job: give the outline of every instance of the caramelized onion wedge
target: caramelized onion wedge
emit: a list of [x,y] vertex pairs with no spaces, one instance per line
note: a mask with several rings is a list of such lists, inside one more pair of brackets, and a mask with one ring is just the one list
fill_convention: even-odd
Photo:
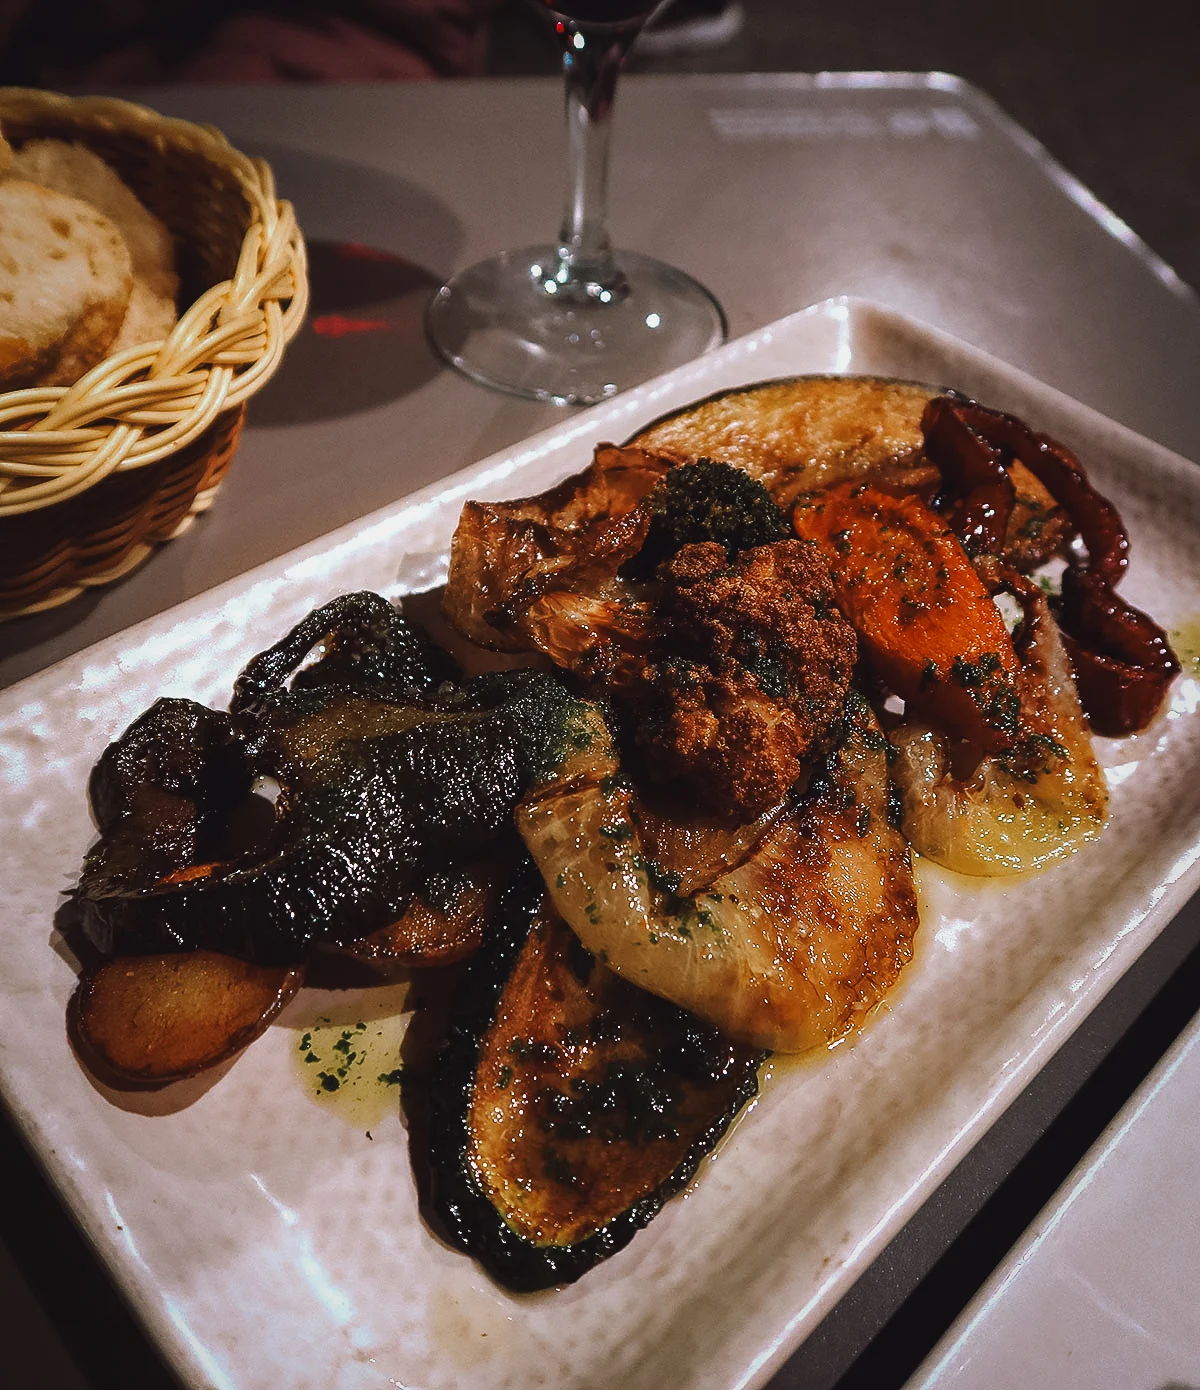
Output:
[[186,954],[127,957],[110,960],[80,981],[69,1007],[69,1029],[84,1059],[100,1080],[117,1085],[158,1085],[192,1076],[234,1055],[260,1035],[297,991],[304,975],[301,969],[256,966],[229,956],[202,950]]
[[363,962],[382,967],[392,965],[414,966],[447,964],[466,958],[478,948],[486,921],[495,904],[495,885],[499,872],[496,862],[485,860],[472,866],[436,900],[430,891],[415,896],[400,918],[360,939],[337,949],[342,953]]
[[1100,833],[1108,813],[1105,777],[1096,761],[1060,634],[1038,585],[1010,574],[1004,584],[1021,602],[1026,615],[1016,637],[1022,666],[1018,679],[1021,733],[1013,750],[984,757],[969,775],[960,776],[954,767],[954,746],[945,733],[921,723],[907,723],[890,734],[896,753],[893,774],[902,794],[904,831],[912,847],[931,860],[960,873],[983,876],[1004,875],[1038,869],[1067,856]]
[[443,602],[444,616],[460,634],[485,649],[522,652],[528,644],[512,627],[531,602],[547,591],[594,590],[613,578],[621,564],[640,549],[648,519],[636,509],[669,467],[671,462],[640,449],[601,444],[589,468],[540,495],[501,503],[466,502],[452,542],[449,571]]
[[853,692],[847,700],[842,741],[822,764],[804,796],[780,815],[743,861],[685,899],[666,889],[652,873],[612,738],[597,707],[593,714],[590,738],[517,808],[517,826],[541,873],[554,906],[591,953],[625,978],[709,1021],[727,1037],[754,1046],[793,1053],[832,1044],[862,1022],[893,985],[910,954],[918,916],[907,845],[890,823],[887,743],[865,699]]

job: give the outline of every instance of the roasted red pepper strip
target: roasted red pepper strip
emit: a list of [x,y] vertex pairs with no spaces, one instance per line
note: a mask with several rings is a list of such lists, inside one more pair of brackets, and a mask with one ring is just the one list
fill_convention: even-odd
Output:
[[1146,614],[1124,602],[1099,575],[1080,565],[1064,571],[1058,618],[1073,666],[1081,702],[1096,732],[1114,738],[1146,728],[1160,710],[1169,684],[1181,668],[1162,629]]
[[[1160,709],[1170,684],[1181,668],[1163,631],[1149,616],[1125,602],[1113,591],[1128,565],[1129,541],[1117,510],[1091,486],[1078,459],[1062,445],[1034,432],[1014,417],[953,397],[941,397],[927,405],[923,425],[928,421],[935,432],[934,452],[929,454],[958,496],[950,508],[949,518],[968,549],[972,536],[985,537],[978,523],[979,505],[970,505],[974,490],[985,490],[987,465],[975,442],[982,439],[997,458],[1016,458],[1033,473],[1067,514],[1087,554],[1070,553],[1057,615],[1075,670],[1080,699],[1095,732],[1112,737],[1144,730]],[[945,416],[955,416],[961,428],[956,431],[945,424]],[[964,532],[959,525],[976,527]]]
[[1038,478],[1069,517],[1087,550],[1086,569],[1113,587],[1128,568],[1129,541],[1120,516],[1115,507],[1093,488],[1079,460],[1066,447],[1043,435],[1036,435],[1015,417],[972,403],[955,404],[955,409],[973,429],[985,437],[996,448],[1003,449],[1021,462]]
[[944,490],[939,499],[939,509],[970,555],[995,554],[1001,551],[1016,491],[999,449],[968,417],[966,403],[944,395],[928,402],[922,418],[925,454],[942,475]]

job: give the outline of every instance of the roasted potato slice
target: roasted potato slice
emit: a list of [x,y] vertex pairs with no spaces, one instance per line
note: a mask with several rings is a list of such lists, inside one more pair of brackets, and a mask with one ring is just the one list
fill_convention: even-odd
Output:
[[189,1077],[234,1055],[260,1035],[301,986],[304,971],[296,968],[257,966],[224,954],[201,950],[184,954],[115,958],[83,976],[70,1002],[68,1028],[85,1062],[100,1080],[120,1086],[154,1086]]
[[338,949],[354,959],[379,967],[441,965],[458,961],[473,953],[481,942],[484,925],[494,905],[499,868],[497,863],[487,860],[472,865],[458,876],[441,878],[434,893],[429,885],[415,896],[398,920]]

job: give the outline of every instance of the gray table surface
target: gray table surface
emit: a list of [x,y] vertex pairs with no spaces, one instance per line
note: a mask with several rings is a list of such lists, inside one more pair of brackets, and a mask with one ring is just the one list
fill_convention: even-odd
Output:
[[[625,79],[617,106],[610,204],[616,242],[666,258],[708,284],[726,309],[733,337],[829,295],[856,294],[883,302],[967,339],[1187,456],[1200,458],[1200,306],[1195,295],[984,97],[949,78],[897,77],[872,81],[791,76],[644,76]],[[239,147],[272,162],[282,194],[294,201],[313,254],[313,315],[369,318],[387,328],[335,338],[305,328],[276,379],[255,402],[241,449],[213,512],[126,581],[55,612],[0,627],[0,685],[4,685],[561,419],[555,408],[494,395],[442,367],[422,336],[424,302],[449,271],[496,250],[547,239],[558,227],[564,148],[559,84],[536,79],[446,84],[273,89],[180,87],[136,94],[166,113],[219,124]],[[777,1386],[833,1385],[1104,1057],[1200,938],[1200,916],[1193,902],[779,1375]],[[32,1386],[116,1385],[92,1364],[77,1375],[19,1266],[0,1245],[0,1303],[14,1319],[9,1341]],[[387,260],[345,254],[346,243],[391,253]]]

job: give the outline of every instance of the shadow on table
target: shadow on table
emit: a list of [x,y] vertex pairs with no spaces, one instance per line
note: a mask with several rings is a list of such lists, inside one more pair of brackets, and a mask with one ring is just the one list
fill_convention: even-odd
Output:
[[458,218],[446,204],[424,188],[376,168],[284,147],[257,147],[253,150],[271,163],[280,195],[294,200],[299,223],[308,241],[311,298],[307,320],[289,348],[280,371],[252,402],[251,424],[269,427],[332,419],[383,405],[413,392],[443,368],[426,339],[424,310],[462,249],[465,234]]
[[308,318],[288,350],[282,369],[253,402],[250,418],[255,427],[293,425],[334,418],[386,404],[407,395],[436,375],[443,365],[425,340],[424,308],[442,282],[428,270],[392,253],[359,243],[315,241],[309,245],[312,300]]

